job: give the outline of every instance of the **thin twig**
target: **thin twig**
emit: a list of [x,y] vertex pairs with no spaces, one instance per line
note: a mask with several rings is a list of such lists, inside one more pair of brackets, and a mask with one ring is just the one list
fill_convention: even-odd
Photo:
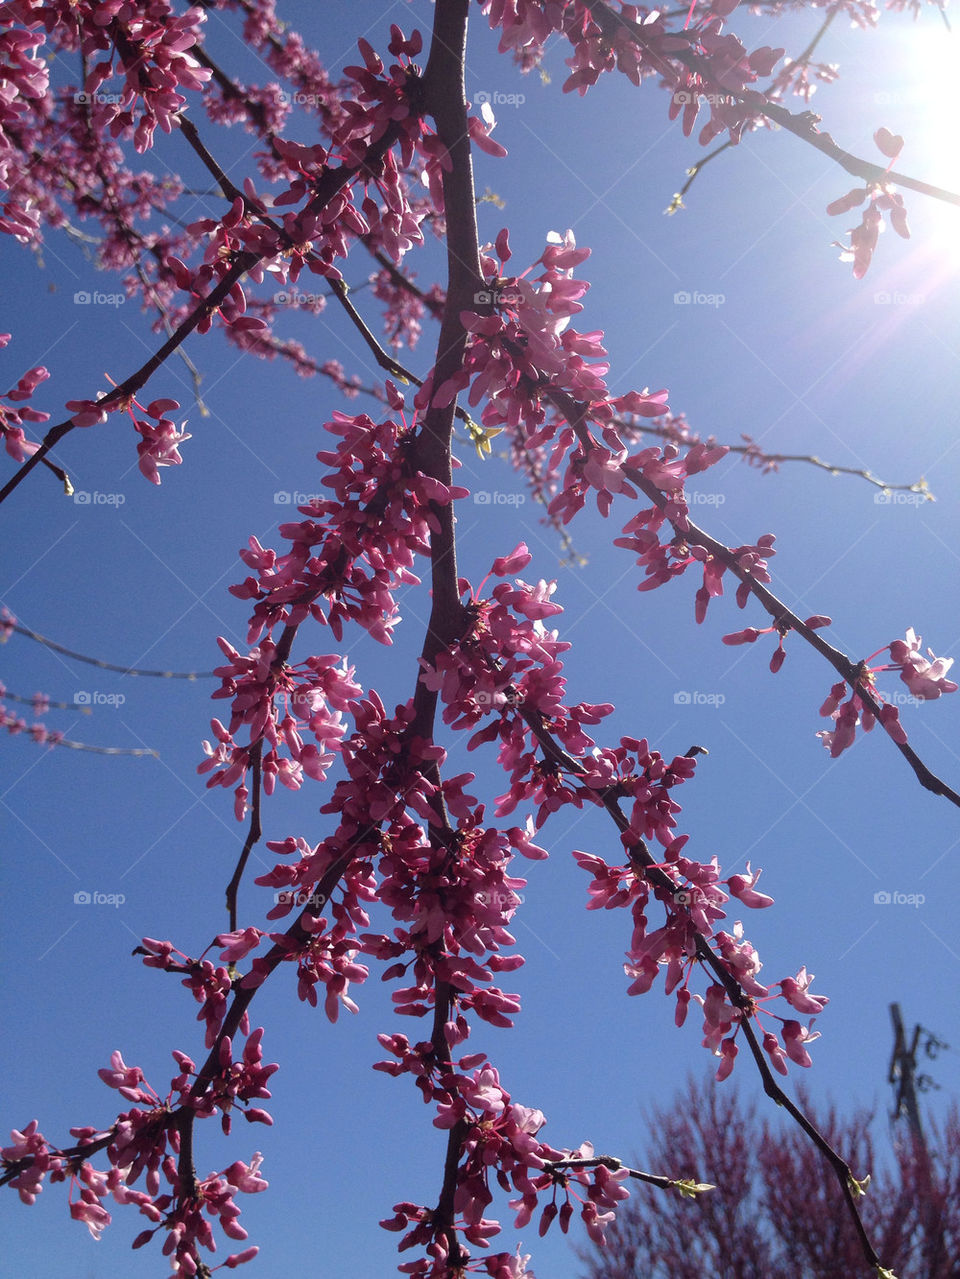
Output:
[[130,667],[113,664],[69,649],[30,629],[17,622],[12,623],[0,621],[0,630],[9,629],[41,644],[51,650],[72,659],[126,676],[137,676],[187,680],[192,681],[217,677],[213,671],[193,672],[181,672]]
[[[935,496],[929,490],[926,479],[922,479],[911,483],[892,483],[882,480],[866,469],[843,466],[827,462],[814,455],[775,453],[766,453],[748,435],[741,436],[749,442],[744,445],[728,445],[712,438],[705,442],[725,448],[727,452],[745,456],[750,463],[772,469],[783,463],[804,463],[823,470],[833,475],[847,475],[862,479],[885,492],[902,491],[923,494],[927,501],[936,501]],[[701,437],[694,433],[680,432],[668,425],[658,425],[653,420],[637,420],[628,422],[614,417],[613,424],[621,431],[656,436],[677,444],[690,445],[701,443]]]

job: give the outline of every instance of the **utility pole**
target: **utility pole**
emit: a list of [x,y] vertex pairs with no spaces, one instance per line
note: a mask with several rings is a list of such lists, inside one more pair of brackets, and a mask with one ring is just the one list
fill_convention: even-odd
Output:
[[925,1148],[925,1142],[918,1108],[916,1085],[916,1055],[921,1029],[918,1024],[914,1029],[911,1046],[907,1050],[902,1014],[898,1003],[891,1003],[890,1009],[894,1032],[894,1045],[889,1070],[888,1081],[896,1086],[896,1097],[893,1118],[898,1119],[905,1114],[915,1139]]
[[888,1081],[895,1086],[895,1104],[892,1117],[895,1122],[905,1115],[914,1139],[926,1154],[926,1145],[920,1117],[917,1093],[940,1087],[930,1076],[917,1073],[917,1051],[923,1036],[923,1051],[928,1059],[934,1060],[938,1052],[948,1046],[918,1024],[914,1027],[910,1044],[908,1049],[901,1010],[898,1003],[891,1003],[890,1009],[894,1033],[894,1044],[889,1068]]

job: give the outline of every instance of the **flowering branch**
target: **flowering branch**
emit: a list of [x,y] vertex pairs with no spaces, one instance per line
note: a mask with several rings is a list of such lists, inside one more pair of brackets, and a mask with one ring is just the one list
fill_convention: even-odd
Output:
[[[271,244],[267,250],[236,252],[234,264],[226,270],[210,293],[198,304],[164,344],[137,371],[95,402],[83,402],[79,412],[47,431],[40,446],[0,490],[0,504],[16,489],[38,462],[77,425],[88,425],[106,420],[106,412],[126,405],[165,361],[195,329],[208,326],[214,314],[248,272],[256,268],[263,258],[276,251],[277,245]],[[388,127],[382,135],[368,148],[360,161],[353,165],[344,164],[336,168],[325,168],[317,184],[316,192],[301,216],[316,218],[350,181],[384,156],[396,142],[400,134],[399,127]],[[293,241],[285,236],[287,247],[293,247]]]
[[[809,622],[803,620],[767,588],[742,561],[742,554],[728,547],[695,524],[684,511],[682,521],[673,514],[675,498],[662,490],[645,475],[643,470],[625,461],[621,467],[623,476],[641,490],[660,512],[665,513],[680,545],[700,547],[713,559],[736,576],[744,589],[755,597],[773,620],[774,628],[783,636],[793,630],[830,663],[844,681],[854,689],[874,715],[886,728],[889,721],[873,692],[862,684],[863,667],[827,642]],[[960,794],[930,770],[909,745],[901,729],[898,734],[888,730],[888,734],[924,788],[960,807]],[[589,415],[589,406],[578,402],[564,392],[552,391],[547,396],[572,426],[586,455],[597,447],[585,425]]]
[[[765,95],[754,90],[718,83],[710,63],[703,58],[678,46],[676,42],[687,34],[692,46],[697,38],[689,33],[671,33],[670,57],[674,58],[698,78],[703,87],[721,102],[731,99],[741,106],[766,117],[782,128],[818,150],[839,166],[868,185],[898,185],[939,201],[960,206],[960,194],[927,183],[854,156],[840,148],[829,133],[821,133],[817,127],[820,117],[808,112],[794,114]],[[682,89],[665,58],[644,38],[645,30],[622,13],[615,12],[602,0],[582,0],[606,40],[617,43],[625,39],[635,44],[658,68],[668,81]],[[745,118],[739,122],[739,131],[745,123]]]

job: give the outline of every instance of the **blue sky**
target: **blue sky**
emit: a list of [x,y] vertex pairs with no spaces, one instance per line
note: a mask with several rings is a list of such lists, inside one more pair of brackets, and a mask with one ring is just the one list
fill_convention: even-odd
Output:
[[[885,233],[868,276],[858,283],[830,245],[850,224],[823,211],[854,182],[822,156],[782,132],[752,137],[705,168],[677,217],[662,214],[700,150],[666,119],[666,94],[609,76],[583,100],[561,96],[563,50],[549,50],[550,85],[514,72],[474,13],[467,92],[525,96],[496,110],[506,161],[477,157],[477,181],[506,202],[478,209],[483,240],[508,225],[517,270],[539,257],[547,231],[571,229],[594,253],[578,272],[593,284],[576,327],[605,330],[612,391],[664,386],[695,429],[732,443],[745,431],[770,451],[809,453],[898,482],[926,477],[937,502],[889,500],[862,481],[793,465],[765,478],[732,456],[699,478],[698,522],[733,546],[775,532],[774,589],[796,611],[833,617],[828,639],[857,659],[915,628],[940,656],[959,653],[960,332],[958,211],[908,194],[912,240]],[[535,555],[527,576],[556,578],[572,700],[617,702],[601,740],[636,734],[670,757],[697,742],[711,751],[680,796],[693,853],[734,873],[751,859],[777,906],[743,918],[772,982],[806,965],[830,999],[805,1079],[815,1098],[888,1107],[889,1003],[958,1047],[957,811],[922,789],[879,731],[833,762],[814,736],[833,671],[794,638],[779,676],[768,673],[769,644],[730,649],[719,637],[765,619],[724,597],[695,628],[690,580],[640,595],[632,555],[610,545],[633,510],[586,514],[571,531],[587,567],[569,566],[533,503],[465,501],[458,510],[461,572],[475,583],[522,539]],[[73,702],[88,693],[93,713],[50,711],[45,722],[91,744],[156,749],[160,758],[104,758],[1,737],[6,1025],[4,1132],[36,1118],[50,1139],[66,1139],[70,1125],[109,1123],[116,1101],[95,1074],[116,1047],[165,1092],[175,1047],[196,1056],[203,1044],[187,992],[129,956],[142,935],[169,939],[195,955],[226,925],[222,896],[244,839],[224,792],[207,792],[195,772],[214,705],[209,683],[121,678],[64,660],[15,634],[0,653],[0,677],[11,691]],[[226,589],[247,574],[235,555],[251,534],[273,546],[291,511],[275,494],[317,491],[324,422],[344,402],[327,383],[242,357],[215,335],[189,342],[210,416],[197,413],[183,365],[168,361],[148,393],[181,399],[193,437],[156,489],[137,473],[134,431],[123,418],[70,436],[57,455],[89,503],[64,498],[52,476],[36,472],[4,506],[0,599],[25,625],[109,662],[201,672],[219,664],[218,633],[242,648],[247,611]],[[270,1192],[241,1202],[262,1273],[381,1276],[396,1265],[395,1238],[376,1228],[398,1200],[436,1201],[444,1141],[408,1083],[373,1071],[379,1031],[420,1032],[396,1017],[375,969],[336,1028],[298,1001],[291,983],[272,980],[253,1005],[274,1076],[273,1129],[238,1127],[230,1143],[201,1128],[197,1161],[204,1173],[261,1149]],[[547,1113],[546,1141],[640,1158],[643,1107],[712,1068],[693,1015],[679,1032],[660,990],[627,1000],[622,965],[630,923],[620,912],[585,913],[587,878],[573,863],[572,848],[616,857],[617,837],[600,815],[572,813],[546,829],[550,861],[516,868],[529,879],[514,930],[527,963],[509,984],[525,1001],[514,1032],[478,1028],[470,1045],[489,1052],[513,1098]],[[136,306],[74,305],[75,292],[116,289],[65,237],[50,234],[39,262],[11,242],[1,246],[5,385],[38,363],[53,373],[33,403],[52,412],[131,373],[157,342]],[[816,102],[839,145],[873,161],[872,131],[884,124],[907,139],[899,169],[937,185],[960,190],[949,79],[942,72],[953,41],[933,11],[919,24],[885,13],[876,33],[832,29],[822,48],[842,75]],[[68,1218],[64,1187],[48,1186],[32,1210],[5,1200],[6,1250],[12,1269],[41,1278],[162,1274],[158,1251],[128,1252],[141,1219],[120,1208],[99,1245]],[[284,7],[333,71],[352,61],[358,34],[383,47],[390,21],[429,30],[430,4]],[[359,681],[392,705],[411,696],[427,603],[423,588],[400,597],[405,621],[393,650],[345,635]],[[958,697],[902,711],[912,746],[950,783],[960,784]],[[277,330],[369,379],[376,373],[332,305],[320,317],[284,316]],[[326,788],[310,784],[265,806],[266,837],[324,836]],[[462,482],[474,492],[524,495],[506,464],[461,447]],[[534,1227],[519,1236],[544,1275],[573,1276],[580,1266],[559,1234],[538,1241]],[[449,743],[452,763],[480,774],[473,792],[489,798],[503,790],[493,759]],[[256,72],[225,25],[211,19],[208,46],[218,61],[250,79]],[[943,1088],[928,1103],[939,1114],[960,1083],[956,1051],[927,1068]],[[758,18],[749,43],[804,47],[814,19],[793,20],[788,41]],[[201,130],[241,178],[251,139]],[[241,892],[242,922],[262,924],[270,894],[248,883]],[[157,161],[199,177],[176,137],[162,140]],[[436,334],[429,328],[408,363],[423,375]],[[75,904],[76,892],[124,895],[122,906]],[[922,906],[875,904],[877,891],[924,896]],[[734,1076],[747,1094],[758,1088],[743,1054]],[[724,297],[718,305],[674,302],[683,293]],[[427,283],[438,257],[409,261]],[[358,257],[345,274],[357,286],[369,270]],[[375,321],[379,306],[357,289],[356,301]],[[263,850],[252,873],[274,864]]]

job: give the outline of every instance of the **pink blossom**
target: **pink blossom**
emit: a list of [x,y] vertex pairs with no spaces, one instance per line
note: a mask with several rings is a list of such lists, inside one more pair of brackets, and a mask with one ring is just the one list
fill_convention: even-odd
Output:
[[818,1032],[814,1032],[793,1019],[784,1022],[782,1032],[783,1043],[787,1054],[796,1064],[806,1067],[812,1066],[812,1061],[804,1045],[811,1042],[820,1037]]
[[796,978],[786,978],[776,984],[780,986],[783,996],[796,1011],[807,1014],[818,1014],[829,1001],[826,997],[809,995],[808,990],[814,979],[812,974],[808,975],[805,967],[800,969]]
[[937,658],[931,648],[926,649],[932,660],[927,660],[920,652],[921,640],[910,627],[906,633],[906,640],[894,640],[889,646],[892,664],[900,667],[901,678],[914,696],[926,700],[936,699],[942,694],[957,691],[958,683],[945,678],[955,659]]
[[746,873],[742,875],[737,874],[731,876],[725,881],[730,889],[731,894],[736,897],[749,907],[754,908],[765,908],[774,904],[774,899],[764,894],[755,891],[755,885],[761,873],[760,869],[751,873],[748,861]]
[[252,926],[230,933],[219,934],[215,939],[216,944],[225,947],[221,952],[220,958],[225,963],[235,963],[259,945],[261,938],[265,935],[258,928]]

